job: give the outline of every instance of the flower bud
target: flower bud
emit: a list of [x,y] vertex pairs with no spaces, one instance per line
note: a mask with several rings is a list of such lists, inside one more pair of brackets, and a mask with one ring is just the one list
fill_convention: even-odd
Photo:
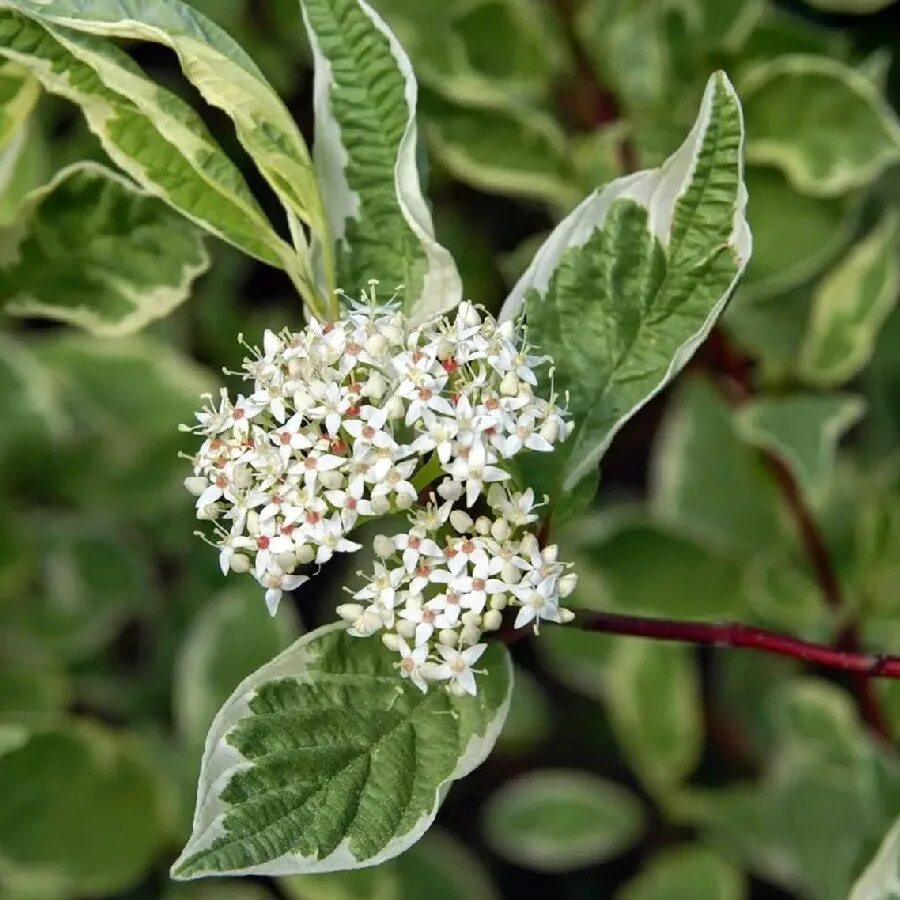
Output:
[[560,619],[561,623],[565,624],[569,623],[574,620],[576,614],[572,610],[567,608],[561,607],[559,610]]
[[446,478],[438,485],[437,490],[438,495],[443,499],[447,501],[454,502],[459,499],[463,491],[463,485],[459,482]]
[[364,612],[364,608],[361,604],[353,603],[339,605],[336,610],[338,616],[345,621],[352,623],[360,619]]
[[424,600],[422,594],[409,592],[406,596],[405,603],[405,608],[414,612],[422,607]]
[[388,324],[381,327],[381,333],[390,345],[401,346],[404,342],[404,334],[398,324]]
[[416,623],[410,620],[402,619],[396,623],[396,630],[401,636],[407,639],[411,639],[415,637]]
[[462,614],[461,619],[463,625],[470,626],[479,626],[481,622],[481,615],[472,610],[468,610]]
[[258,536],[260,528],[259,515],[256,510],[251,510],[247,513],[246,522],[246,527],[249,534]]
[[509,523],[504,519],[497,519],[492,523],[490,531],[493,538],[499,542],[503,542],[507,540],[511,533],[511,528]]
[[215,503],[211,503],[199,508],[196,513],[197,519],[208,521],[217,519],[220,514],[220,509]]
[[393,632],[384,632],[381,637],[382,643],[390,650],[396,652],[399,650],[399,642],[400,638],[399,635]]
[[485,516],[479,516],[475,522],[475,531],[480,535],[485,536],[490,534],[492,521]]
[[548,545],[541,550],[541,559],[547,564],[551,564],[556,562],[558,557],[558,545]]
[[318,476],[321,483],[326,489],[333,490],[337,490],[341,488],[343,481],[343,475],[337,470],[320,472]]
[[444,645],[454,647],[457,645],[458,637],[456,630],[448,628],[440,630],[438,637],[439,642]]
[[539,548],[538,542],[534,534],[530,533],[526,533],[521,540],[520,545],[520,551],[524,556],[529,557],[538,552]]
[[192,476],[185,478],[183,484],[187,491],[194,496],[199,497],[209,485],[209,481],[207,478],[200,476]]
[[230,562],[230,567],[233,572],[241,574],[249,571],[251,566],[251,562],[248,556],[240,553],[236,553],[232,555]]
[[442,338],[438,343],[436,352],[437,358],[443,361],[452,357],[454,350],[453,346],[449,341],[444,338]]
[[511,341],[515,335],[515,326],[513,320],[508,319],[498,325],[497,332],[504,340]]
[[374,357],[382,356],[387,351],[387,341],[381,333],[375,333],[365,342],[365,349],[367,353]]
[[500,385],[500,392],[506,396],[514,396],[518,394],[520,385],[518,377],[515,372],[508,372],[503,378]]
[[460,639],[463,644],[467,646],[471,646],[475,644],[480,640],[481,634],[480,628],[471,625],[463,626],[460,636]]
[[460,698],[465,696],[467,692],[463,686],[458,682],[455,681],[450,683],[447,687],[448,692],[455,696]]
[[387,558],[393,555],[394,551],[394,545],[392,539],[383,534],[378,534],[373,540],[373,548],[376,555],[381,558]]
[[316,550],[310,545],[302,545],[295,548],[294,553],[297,559],[298,565],[304,565],[314,561],[316,554]]
[[464,301],[457,307],[457,316],[466,326],[473,327],[481,324],[482,319],[476,308],[470,302]]
[[485,631],[496,631],[502,626],[502,613],[496,609],[491,609],[485,613],[483,620],[483,627]]
[[384,495],[371,499],[371,506],[373,514],[377,516],[386,515],[390,510],[390,502]]
[[364,393],[371,398],[377,400],[383,397],[387,389],[387,383],[383,376],[378,372],[373,372],[365,384],[364,389]]
[[404,404],[401,398],[394,396],[388,402],[386,406],[387,417],[391,420],[396,420],[405,417],[405,409]]
[[490,602],[490,606],[491,610],[498,611],[505,609],[508,604],[508,599],[505,593],[498,593],[493,595]]
[[297,555],[293,552],[290,551],[279,555],[275,558],[277,563],[282,572],[291,572],[297,567],[298,563]]
[[459,533],[465,533],[473,526],[473,520],[464,510],[453,510],[450,514],[449,521],[453,528]]
[[549,418],[542,426],[539,432],[540,436],[550,443],[553,444],[557,442],[559,438],[559,426],[557,420],[554,418]]
[[521,571],[510,562],[505,562],[502,567],[501,574],[503,581],[510,585],[516,585],[521,579]]
[[398,493],[395,499],[395,503],[398,510],[408,510],[413,504],[415,497],[408,493]]
[[576,573],[569,573],[560,578],[558,585],[559,597],[564,598],[569,597],[574,591],[577,585],[578,577]]

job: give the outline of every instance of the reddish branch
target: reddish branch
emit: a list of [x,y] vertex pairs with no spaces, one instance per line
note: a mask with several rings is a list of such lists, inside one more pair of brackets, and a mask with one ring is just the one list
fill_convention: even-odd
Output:
[[871,654],[839,649],[805,641],[775,632],[736,623],[702,623],[654,618],[598,611],[578,610],[572,625],[588,631],[637,637],[655,640],[744,649],[786,657],[832,669],[853,673],[865,678],[880,678],[900,679],[900,657]]

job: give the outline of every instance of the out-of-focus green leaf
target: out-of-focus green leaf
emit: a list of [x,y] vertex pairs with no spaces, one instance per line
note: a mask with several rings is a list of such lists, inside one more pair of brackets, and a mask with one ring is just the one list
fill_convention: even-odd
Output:
[[665,851],[653,857],[629,883],[615,895],[615,900],[742,900],[746,895],[746,884],[742,873],[726,860],[705,847],[688,845]]
[[900,220],[891,213],[863,240],[856,244],[848,256],[832,270],[819,286],[815,294],[808,331],[800,352],[799,371],[804,380],[819,387],[835,386],[851,378],[867,363],[873,353],[878,331],[894,307],[900,287],[900,256],[897,252]]
[[[242,682],[216,716],[205,743],[192,836],[172,868],[173,877],[181,881],[216,872],[251,874],[312,874],[374,865],[400,854],[426,832],[449,785],[481,763],[494,744],[505,720],[512,688],[512,665],[505,647],[493,643],[481,658],[487,674],[480,676],[477,695],[459,698],[437,689],[423,695],[410,681],[398,683],[392,655],[377,641],[363,641],[348,635],[342,622],[312,631]],[[272,786],[292,794],[293,815],[285,816],[282,805],[268,803]]]
[[777,491],[756,451],[746,445],[737,433],[732,412],[713,386],[705,381],[692,380],[680,391],[657,438],[653,463],[652,507],[659,519],[671,527],[720,547],[754,552],[779,540]]
[[82,518],[67,520],[61,516],[50,524],[39,519],[29,525],[35,535],[39,535],[43,545],[40,567],[36,574],[36,581],[27,592],[13,598],[8,610],[7,624],[19,638],[49,649],[55,657],[73,660],[82,659],[105,645],[129,617],[144,610],[153,592],[146,560],[130,535],[91,525]]
[[98,897],[129,888],[142,874],[155,855],[161,836],[161,814],[156,777],[140,747],[131,740],[97,725],[73,722],[31,731],[24,743],[0,756],[0,791],[5,799],[0,810],[0,878],[9,884]]
[[323,253],[322,270],[328,270],[330,256],[334,257],[339,287],[352,297],[367,289],[371,279],[379,279],[378,290],[387,298],[402,284],[404,306],[411,318],[420,322],[453,308],[461,300],[462,288],[457,269],[448,251],[435,241],[431,212],[425,200],[418,170],[416,114],[417,85],[410,61],[384,20],[369,6],[356,0],[302,0],[303,15],[315,59],[316,173],[330,227],[330,241],[313,245],[314,254]]
[[712,48],[732,51],[739,50],[766,11],[766,0],[730,0],[730,2],[719,2],[719,0],[697,0],[696,5],[700,13],[703,41]]
[[168,314],[189,296],[194,281],[208,266],[209,260],[197,230],[156,198],[102,167],[87,163],[60,172],[51,182],[27,196],[14,224],[0,231],[0,239],[8,255],[0,267],[0,299],[6,311],[16,316],[46,318],[75,324],[96,335],[110,338],[133,332]]
[[433,829],[424,838],[398,858],[375,867],[325,875],[307,875],[281,879],[279,883],[291,900],[497,900],[498,896],[486,873],[462,843],[439,829]]
[[246,881],[217,879],[216,882],[204,884],[177,884],[169,888],[163,896],[161,900],[266,900],[272,896],[265,886]]
[[702,707],[698,672],[690,648],[676,645],[661,645],[655,642],[624,638],[615,644],[606,667],[606,696],[608,713],[624,757],[652,793],[665,797],[689,775],[699,762],[703,747]]
[[257,585],[251,582],[244,590],[240,587],[229,588],[211,599],[196,618],[187,634],[174,670],[173,695],[176,718],[180,732],[192,749],[202,748],[203,742],[216,713],[238,684],[248,675],[274,657],[289,644],[296,635],[296,623],[291,622],[291,611],[287,606],[277,618],[269,616]]
[[501,319],[513,319],[524,307],[532,341],[555,359],[554,387],[567,395],[577,429],[566,444],[528,478],[539,491],[554,497],[571,490],[596,466],[618,430],[682,368],[711,329],[750,256],[750,235],[744,215],[746,194],[742,179],[741,148],[744,133],[739,102],[725,75],[719,72],[709,80],[696,124],[687,140],[662,168],[628,176],[591,195],[557,227],[511,293],[501,312]]
[[566,872],[613,858],[626,850],[636,842],[643,828],[643,812],[637,800],[622,787],[587,773],[562,770],[538,770],[505,784],[490,797],[483,813],[483,835],[495,852],[523,867],[556,873]]
[[799,191],[815,196],[833,196],[870,183],[900,158],[900,126],[892,109],[863,75],[835,60],[816,56],[789,55],[756,65],[743,73],[740,84],[745,110],[748,138],[746,151],[748,162],[778,166]]
[[749,166],[746,173],[749,197],[748,215],[754,232],[754,250],[752,259],[740,289],[741,294],[755,300],[768,297],[793,288],[816,275],[830,263],[850,241],[857,222],[858,203],[852,197],[818,197],[799,193],[777,168],[766,166]]
[[69,697],[69,687],[64,673],[56,664],[44,659],[30,659],[14,652],[14,648],[3,642],[0,646],[4,656],[0,666],[0,717],[7,721],[11,718],[60,712],[64,707]]
[[738,433],[752,445],[771,451],[784,462],[809,496],[813,496],[825,483],[832,471],[838,442],[845,433],[859,421],[865,410],[865,404],[859,397],[850,395],[829,395],[795,394],[781,397],[764,397],[751,401],[739,410],[735,420]]
[[21,131],[23,123],[29,118],[40,93],[40,83],[30,75],[27,69],[5,59],[0,65],[0,154],[4,153],[15,136]]
[[509,104],[500,105],[462,106],[432,98],[423,103],[426,136],[433,156],[448,169],[455,178],[474,187],[494,193],[541,200],[563,208],[570,208],[581,196],[567,151],[565,136],[554,120],[539,111]]
[[738,855],[752,871],[803,897],[818,900],[844,900],[867,856],[896,814],[891,798],[897,786],[886,789],[879,776],[881,752],[865,735],[849,697],[836,687],[822,682],[798,680],[780,690],[777,699],[777,739],[767,755],[767,770],[760,783],[744,783],[720,790],[695,791],[683,797],[680,812],[687,821],[704,826],[710,841]]
[[700,542],[651,521],[638,512],[616,511],[590,519],[584,516],[561,536],[564,547],[578,559],[579,583],[576,593],[578,605],[601,609],[613,609],[637,614],[706,621],[717,618],[739,618],[746,604],[740,585],[740,566],[736,560],[716,552]]
[[525,669],[516,668],[513,693],[507,718],[497,743],[498,752],[515,754],[531,750],[548,736],[550,729],[551,710],[549,700],[539,681]]

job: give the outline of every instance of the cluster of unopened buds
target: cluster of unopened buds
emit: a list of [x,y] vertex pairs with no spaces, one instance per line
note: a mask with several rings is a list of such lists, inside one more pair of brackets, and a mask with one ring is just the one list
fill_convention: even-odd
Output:
[[[348,536],[360,522],[400,511],[411,511],[412,531],[393,540],[380,570],[356,598],[368,602],[341,608],[355,635],[383,633],[384,642],[401,655],[400,671],[424,690],[429,680],[446,681],[453,691],[475,691],[470,668],[485,647],[477,641],[482,632],[497,627],[504,604],[521,606],[515,624],[566,618],[557,603],[574,584],[550,547],[541,551],[525,527],[536,519],[531,492],[513,493],[507,461],[524,450],[550,452],[572,429],[556,398],[536,396],[536,370],[550,361],[533,353],[515,322],[499,322],[467,302],[452,314],[412,328],[396,305],[376,302],[374,285],[370,294],[349,303],[344,318],[332,323],[310,322],[300,333],[266,331],[262,348],[249,347],[242,374],[249,388],[232,400],[224,389],[197,414],[197,425],[181,427],[204,438],[185,486],[196,496],[197,518],[211,522],[223,572],[251,572],[264,588],[267,606],[273,615],[283,594],[309,580],[300,570],[361,547]],[[395,580],[391,595],[373,590],[386,578]],[[492,517],[476,516],[478,503],[490,509]],[[403,566],[388,567],[396,551]]]

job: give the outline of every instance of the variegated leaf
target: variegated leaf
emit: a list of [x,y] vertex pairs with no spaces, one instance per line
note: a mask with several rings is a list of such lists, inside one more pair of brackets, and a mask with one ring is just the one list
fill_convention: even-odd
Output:
[[450,784],[479,765],[493,747],[507,714],[512,686],[512,667],[507,650],[496,643],[482,656],[478,695],[457,698],[436,687],[423,695],[408,681],[400,681],[391,655],[378,640],[362,640],[348,635],[342,623],[312,631],[242,682],[221,709],[210,729],[203,758],[191,839],[172,869],[173,878],[187,879],[223,873],[282,875],[333,871],[374,865],[394,857],[416,842],[431,824]]
[[72,323],[100,336],[116,336],[135,331],[168,313],[188,297],[193,281],[208,267],[209,259],[197,231],[158,200],[109,170],[92,163],[82,163],[61,171],[51,182],[27,195],[14,223],[0,230],[0,242],[4,255],[0,262],[0,299],[6,312],[19,316],[47,318]]
[[140,184],[206,230],[258,259],[296,273],[301,263],[293,249],[276,235],[236,167],[218,146],[198,116],[180,98],[150,81],[125,53],[103,39],[31,20],[15,11],[0,9],[0,54],[33,72],[46,89],[79,105],[91,130],[96,134],[110,158]]
[[333,239],[338,285],[351,296],[366,288],[370,278],[379,280],[379,292],[389,297],[402,284],[405,309],[416,322],[453,308],[461,298],[461,282],[451,255],[435,240],[430,211],[424,198],[417,166],[416,81],[407,55],[384,21],[364,0],[300,0],[315,59],[314,93],[316,132],[314,159]]
[[[308,224],[316,234],[323,235],[325,227],[321,203],[305,142],[286,108],[253,61],[229,35],[183,0],[155,0],[151,3],[137,3],[132,0],[51,0],[5,0],[8,4],[36,20],[102,36],[151,41],[169,46],[177,55],[183,71],[208,103],[223,110],[234,122],[239,139],[285,207],[292,223],[299,221]],[[299,228],[294,227],[295,236],[300,239]]]
[[696,124],[686,142],[661,168],[623,177],[591,195],[556,228],[511,293],[500,318],[513,318],[525,308],[531,342],[555,359],[555,388],[568,396],[577,431],[535,479],[541,489],[554,494],[571,490],[594,469],[619,428],[681,370],[711,329],[749,260],[752,240],[745,216],[746,193],[742,165],[743,124],[739,101],[724,72],[710,78]]

